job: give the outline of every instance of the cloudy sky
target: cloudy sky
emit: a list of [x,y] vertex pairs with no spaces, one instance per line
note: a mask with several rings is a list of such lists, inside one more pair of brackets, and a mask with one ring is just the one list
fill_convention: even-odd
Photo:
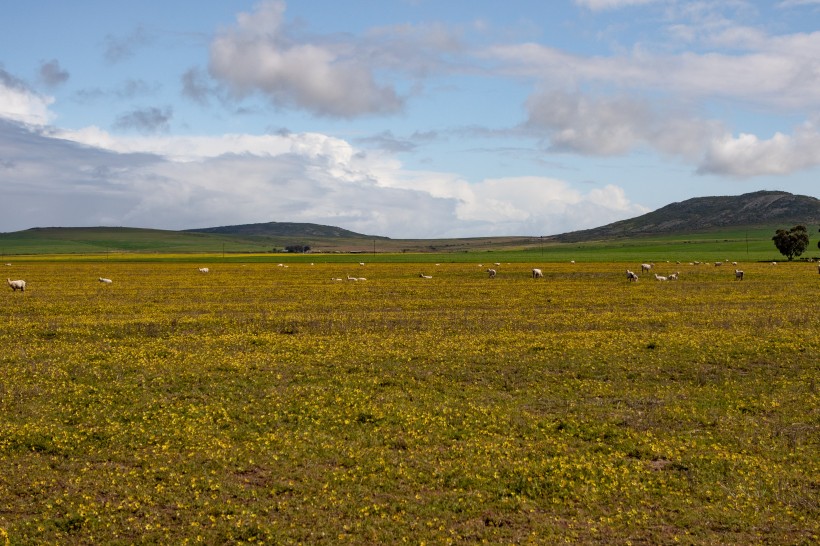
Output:
[[546,235],[603,225],[693,197],[740,194],[767,188],[820,197],[820,0],[745,1],[623,0],[342,0],[142,0],[138,2],[39,0],[35,2],[4,2],[0,28],[0,232],[45,226],[119,226],[179,229],[274,221],[314,222],[397,239],[507,235]]

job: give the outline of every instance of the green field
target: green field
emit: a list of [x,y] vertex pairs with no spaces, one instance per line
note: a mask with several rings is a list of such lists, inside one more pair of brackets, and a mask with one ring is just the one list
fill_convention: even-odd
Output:
[[[502,253],[467,253],[473,260],[430,262],[400,254],[391,262],[321,261],[235,261],[218,255],[156,256],[154,262],[108,257],[42,257],[10,260],[6,276],[27,280],[26,292],[0,292],[0,344],[0,543],[15,544],[556,544],[816,544],[820,538],[820,373],[820,278],[816,264],[739,262],[746,279],[736,282],[732,267],[655,261],[659,274],[681,271],[678,282],[626,281],[624,269],[639,270],[640,261],[561,260],[540,260],[540,248],[526,261],[507,261]],[[498,277],[490,280],[484,269],[497,261]],[[530,268],[542,267],[544,279],[531,279]],[[368,280],[334,281],[351,275]]]
[[[3,260],[43,258],[50,261],[55,254],[71,260],[101,261],[174,261],[194,263],[206,260],[217,260],[223,263],[238,262],[289,262],[293,263],[380,262],[465,263],[483,259],[494,262],[570,261],[583,262],[650,262],[779,261],[783,259],[771,242],[776,226],[731,229],[708,232],[577,243],[555,243],[548,237],[506,237],[442,240],[328,239],[305,240],[298,238],[256,237],[236,237],[210,234],[117,228],[48,229],[0,234],[0,253]],[[273,253],[273,249],[303,243],[310,244],[314,252],[304,255]],[[803,258],[820,256],[814,231],[810,231],[811,242]]]

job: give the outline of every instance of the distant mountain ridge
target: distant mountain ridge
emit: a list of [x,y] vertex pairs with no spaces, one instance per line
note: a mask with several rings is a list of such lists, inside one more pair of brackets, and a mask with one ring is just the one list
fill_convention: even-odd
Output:
[[273,237],[296,237],[319,238],[338,238],[389,239],[384,237],[361,234],[338,227],[309,223],[277,222],[268,222],[266,223],[259,223],[192,229],[183,230],[184,232],[205,233],[227,235]]
[[552,239],[561,242],[573,242],[678,233],[688,233],[720,228],[781,224],[785,229],[800,224],[808,225],[820,223],[820,200],[810,196],[796,195],[782,191],[759,191],[735,196],[700,197],[670,204],[644,215],[595,228],[554,235]]

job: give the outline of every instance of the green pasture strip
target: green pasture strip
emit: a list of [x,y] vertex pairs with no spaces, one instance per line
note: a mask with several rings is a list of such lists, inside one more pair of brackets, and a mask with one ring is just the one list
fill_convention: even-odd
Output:
[[[218,262],[204,275],[189,262],[77,261],[70,258],[13,261],[7,269],[28,282],[26,292],[0,290],[0,525],[0,543],[17,544],[722,544],[817,544],[820,540],[820,369],[820,277],[815,264],[742,263],[746,278],[736,281],[733,268],[656,262],[654,270],[664,275],[679,270],[679,281],[661,282],[638,270],[640,281],[628,283],[624,273],[634,262],[500,261],[493,280],[477,262],[306,263]],[[531,279],[531,267],[541,267],[545,278]],[[351,275],[367,280],[333,280]]]

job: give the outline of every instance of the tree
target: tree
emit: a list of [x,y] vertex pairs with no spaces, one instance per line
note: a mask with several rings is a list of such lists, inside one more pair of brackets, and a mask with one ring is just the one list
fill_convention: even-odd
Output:
[[802,225],[798,225],[789,230],[778,229],[772,239],[775,245],[781,254],[786,256],[790,262],[794,257],[799,256],[806,250],[809,242],[808,233],[806,227]]

